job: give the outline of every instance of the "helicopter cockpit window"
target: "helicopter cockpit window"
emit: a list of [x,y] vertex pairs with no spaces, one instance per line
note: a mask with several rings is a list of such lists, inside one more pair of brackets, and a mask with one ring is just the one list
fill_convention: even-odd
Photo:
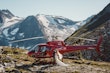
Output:
[[38,52],[38,45],[36,45],[32,47],[33,48],[28,51],[34,52]]
[[45,46],[43,46],[40,48],[40,52],[44,52],[48,50],[49,50],[49,48]]
[[39,48],[37,45],[35,48],[35,52],[38,52]]

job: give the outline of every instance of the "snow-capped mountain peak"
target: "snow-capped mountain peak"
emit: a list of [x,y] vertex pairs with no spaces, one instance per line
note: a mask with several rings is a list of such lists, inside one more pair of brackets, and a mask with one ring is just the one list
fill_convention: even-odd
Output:
[[24,18],[16,17],[17,16],[10,18],[12,19],[6,18],[4,23],[1,27],[2,29],[10,26],[22,21],[23,19]]
[[[55,16],[49,15],[40,14],[35,17],[38,19],[38,20],[41,26],[43,32],[49,41],[52,40],[52,36],[60,36],[60,40],[63,40],[73,33],[78,27],[75,25],[77,22],[73,22],[73,21],[63,17],[59,16]],[[76,26],[76,28],[73,27]]]
[[43,26],[48,27],[49,26],[49,22],[46,18],[45,15],[37,15],[37,18],[40,22],[41,24],[42,22]]
[[13,15],[9,10],[0,10],[0,25],[1,29],[8,27],[11,25],[16,23],[20,21],[21,20],[22,20],[24,19]]
[[11,18],[15,16],[7,9],[5,10],[0,10],[0,13],[7,18]]

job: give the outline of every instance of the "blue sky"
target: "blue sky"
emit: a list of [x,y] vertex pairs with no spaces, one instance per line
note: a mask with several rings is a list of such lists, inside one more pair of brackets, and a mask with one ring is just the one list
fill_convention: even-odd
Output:
[[54,15],[61,16],[71,19],[75,21],[78,21],[83,20],[90,16],[98,13],[109,3],[110,3],[110,0],[0,0],[0,9],[7,9],[11,11],[14,15],[21,17],[26,17],[30,15],[44,14],[49,15]]

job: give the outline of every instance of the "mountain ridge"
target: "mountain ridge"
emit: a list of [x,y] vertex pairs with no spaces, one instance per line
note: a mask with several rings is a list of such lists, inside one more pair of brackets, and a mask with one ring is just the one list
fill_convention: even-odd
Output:
[[[109,53],[110,55],[109,51],[110,53],[109,47],[110,49],[109,43],[110,45],[109,39],[110,41],[110,16],[109,18],[110,14],[110,4],[108,4],[107,7],[106,7],[100,12],[96,15],[86,24],[73,33],[73,34],[66,39],[65,42],[71,42],[71,44],[76,44],[76,42],[79,46],[80,44],[85,45],[90,45],[97,44],[97,41],[101,35],[103,36],[103,40],[100,47],[101,53],[101,55],[98,55],[95,50],[87,51],[81,51],[83,56],[82,57],[87,59],[104,61],[110,61],[110,58]],[[74,37],[81,37],[91,39],[97,40],[95,42],[80,40],[79,42],[79,39],[71,39]]]
[[[1,32],[0,37],[0,43],[1,41],[0,45],[8,46],[17,47],[25,48],[29,49],[36,45],[37,44],[42,43],[47,41],[52,40],[52,36],[61,35],[60,37],[62,37],[59,39],[63,40],[69,35],[77,29],[78,29],[78,25],[75,25],[77,22],[70,20],[67,18],[66,18],[59,16],[45,15],[41,15],[39,14],[35,16],[33,15],[25,17],[27,18],[22,18],[14,16],[13,17],[9,19],[10,18],[5,18],[5,22],[1,23],[3,24],[0,28]],[[11,41],[19,40],[28,38],[37,37],[41,37],[39,36],[43,36],[46,38],[42,39],[38,39],[26,41],[19,42],[13,43],[8,43]]]

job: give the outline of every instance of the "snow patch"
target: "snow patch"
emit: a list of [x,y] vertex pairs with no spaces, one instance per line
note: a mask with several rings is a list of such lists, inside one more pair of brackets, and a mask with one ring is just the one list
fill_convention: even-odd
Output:
[[14,17],[10,19],[8,18],[6,18],[4,23],[2,27],[1,26],[2,29],[8,27],[21,21],[22,19],[23,21],[23,18],[15,17]]
[[53,24],[57,24],[52,16],[46,16],[46,18],[50,21],[50,25],[52,23]]
[[19,28],[14,29],[11,33],[10,31],[11,35],[15,35],[19,30]]
[[49,22],[44,15],[40,15],[37,17],[39,21],[41,21],[42,24],[46,27],[47,27],[49,26]]
[[24,33],[19,33],[19,37],[20,36],[24,37]]
[[60,24],[63,23],[65,23],[65,21],[60,19],[57,19]]
[[13,44],[9,43],[9,46],[12,47],[12,45]]
[[3,32],[3,33],[6,37],[10,36],[8,34],[8,30],[10,29],[5,29]]
[[14,40],[16,38],[14,37],[10,37],[12,38],[8,37],[6,38],[9,40]]

